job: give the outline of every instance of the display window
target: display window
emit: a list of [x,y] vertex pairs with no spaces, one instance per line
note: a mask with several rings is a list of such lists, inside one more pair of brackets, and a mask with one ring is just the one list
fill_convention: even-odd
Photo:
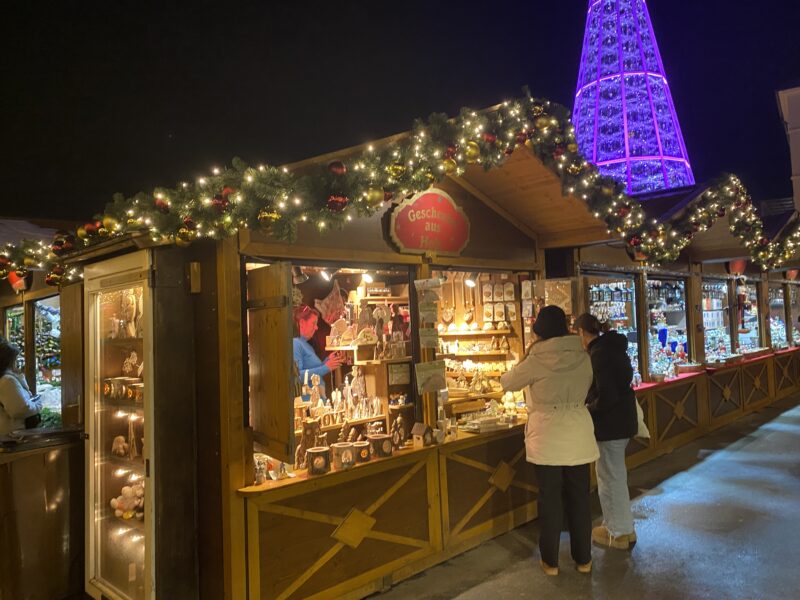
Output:
[[728,281],[703,280],[702,287],[702,309],[704,333],[705,360],[710,363],[722,362],[732,355],[732,348],[729,288]]
[[517,421],[518,413],[524,414],[524,399],[521,394],[503,393],[499,377],[518,362],[530,337],[531,326],[538,308],[545,300],[537,297],[534,282],[528,273],[489,273],[434,270],[432,275],[440,281],[436,329],[438,333],[437,358],[444,358],[446,369],[447,395],[441,407],[442,417],[452,419],[458,427],[466,431],[481,432],[504,427]]
[[46,426],[58,426],[62,423],[58,417],[62,411],[61,396],[61,319],[60,300],[59,295],[33,302],[34,314],[35,375],[36,391],[39,395],[42,406],[42,418]]
[[768,292],[769,308],[769,318],[770,336],[772,347],[778,349],[788,347],[786,315],[784,288],[782,284],[778,283],[774,284],[769,284]]
[[17,346],[20,350],[17,358],[15,367],[18,372],[24,372],[25,362],[25,330],[24,307],[22,305],[8,307],[5,311],[4,326],[4,335],[7,340]]
[[[348,266],[248,263],[248,328],[250,387],[250,416],[255,435],[257,482],[295,476],[295,471],[318,475],[335,468],[346,468],[363,459],[388,456],[409,439],[415,420],[412,349],[412,324],[409,291],[412,275],[407,267],[356,268]],[[274,402],[291,403],[290,416],[295,445],[294,455],[280,457],[270,448],[268,425],[264,427],[263,416],[275,411]],[[291,307],[269,306],[283,273],[293,302]],[[273,393],[269,386],[276,378],[287,384]],[[278,323],[274,318],[275,310],[286,317]],[[279,360],[286,347],[286,369]]]
[[657,279],[648,278],[646,285],[648,310],[649,371],[651,376],[673,377],[678,373],[677,366],[689,360],[689,346],[687,334],[686,285],[685,280]]
[[790,317],[791,321],[789,329],[791,333],[791,341],[794,346],[800,345],[800,285],[796,284],[789,284]]
[[628,340],[628,353],[634,372],[634,386],[642,382],[639,352],[638,334],[636,316],[636,293],[633,275],[587,275],[586,280],[590,312],[602,322],[607,322],[611,328],[626,336]]
[[753,352],[763,349],[759,320],[758,287],[753,283],[748,283],[739,281],[736,286],[737,327],[738,333],[738,344],[739,352],[744,353]]

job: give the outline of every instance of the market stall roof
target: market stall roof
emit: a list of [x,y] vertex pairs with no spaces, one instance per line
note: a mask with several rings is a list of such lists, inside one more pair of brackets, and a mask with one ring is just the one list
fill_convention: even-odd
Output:
[[34,219],[0,218],[0,245],[17,244],[23,239],[38,240],[50,240],[57,229],[64,229],[77,226],[72,222],[68,222]]
[[[603,220],[593,216],[586,203],[573,195],[564,193],[560,178],[527,148],[521,145],[506,160],[500,168],[486,170],[479,164],[470,165],[462,175],[449,175],[450,179],[538,243],[541,249],[574,246],[612,239]],[[287,170],[298,172],[336,160],[344,161],[363,152],[370,145],[376,148],[403,140],[410,133],[404,132],[370,143],[340,150],[286,165]]]

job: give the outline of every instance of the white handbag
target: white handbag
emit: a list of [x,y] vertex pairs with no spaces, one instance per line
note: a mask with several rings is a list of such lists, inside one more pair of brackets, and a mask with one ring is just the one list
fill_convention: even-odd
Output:
[[650,433],[644,420],[644,416],[642,408],[637,399],[635,402],[637,414],[637,419],[638,423],[637,432],[635,437],[639,438],[648,439],[650,438]]

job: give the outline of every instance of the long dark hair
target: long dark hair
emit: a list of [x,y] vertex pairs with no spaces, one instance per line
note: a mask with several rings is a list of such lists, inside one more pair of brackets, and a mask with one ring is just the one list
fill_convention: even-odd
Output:
[[5,375],[10,370],[16,359],[19,353],[19,349],[13,344],[4,341],[0,343],[0,376]]
[[579,316],[576,319],[573,326],[575,330],[580,329],[592,335],[599,335],[608,332],[610,328],[607,321],[601,322],[593,315],[589,313],[584,313]]

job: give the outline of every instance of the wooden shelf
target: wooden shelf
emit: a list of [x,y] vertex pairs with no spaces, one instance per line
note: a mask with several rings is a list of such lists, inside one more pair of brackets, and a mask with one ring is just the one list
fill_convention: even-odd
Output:
[[501,399],[504,393],[502,390],[497,392],[489,392],[485,393],[469,394],[466,396],[455,398],[448,398],[447,403],[449,405],[482,399],[488,400],[495,399]]
[[104,346],[117,347],[128,347],[135,344],[141,344],[144,338],[136,337],[134,338],[118,338],[110,339],[106,338],[101,340],[101,344]]
[[[495,371],[486,371],[481,373],[487,377],[498,377],[502,376],[505,372]],[[450,371],[446,373],[446,377],[457,378],[458,376],[454,371]],[[469,373],[463,373],[467,378],[471,378],[475,376],[476,373]]]
[[437,358],[467,358],[487,356],[505,356],[507,357],[509,353],[507,351],[499,350],[495,350],[491,351],[474,352],[464,353],[437,353]]
[[[357,426],[367,424],[378,421],[386,422],[386,415],[377,415],[377,416],[347,421],[350,426]],[[320,432],[324,433],[341,429],[343,423],[338,423],[333,425],[323,426],[320,427]],[[302,430],[295,430],[295,435],[298,436],[302,434]]]
[[363,298],[365,300],[369,303],[402,303],[409,303],[409,296],[372,296]]
[[393,364],[409,362],[413,359],[410,357],[401,357],[403,358],[385,359],[372,360],[358,361],[354,361],[354,365],[363,366],[377,365],[386,364]]
[[505,330],[477,331],[469,331],[445,332],[439,333],[439,337],[451,337],[449,338],[468,337],[495,336],[500,335],[508,335],[512,334],[512,330],[504,329]]
[[371,343],[367,344],[364,344],[348,346],[327,346],[324,351],[355,351],[359,348],[369,346],[375,346],[377,343]]

